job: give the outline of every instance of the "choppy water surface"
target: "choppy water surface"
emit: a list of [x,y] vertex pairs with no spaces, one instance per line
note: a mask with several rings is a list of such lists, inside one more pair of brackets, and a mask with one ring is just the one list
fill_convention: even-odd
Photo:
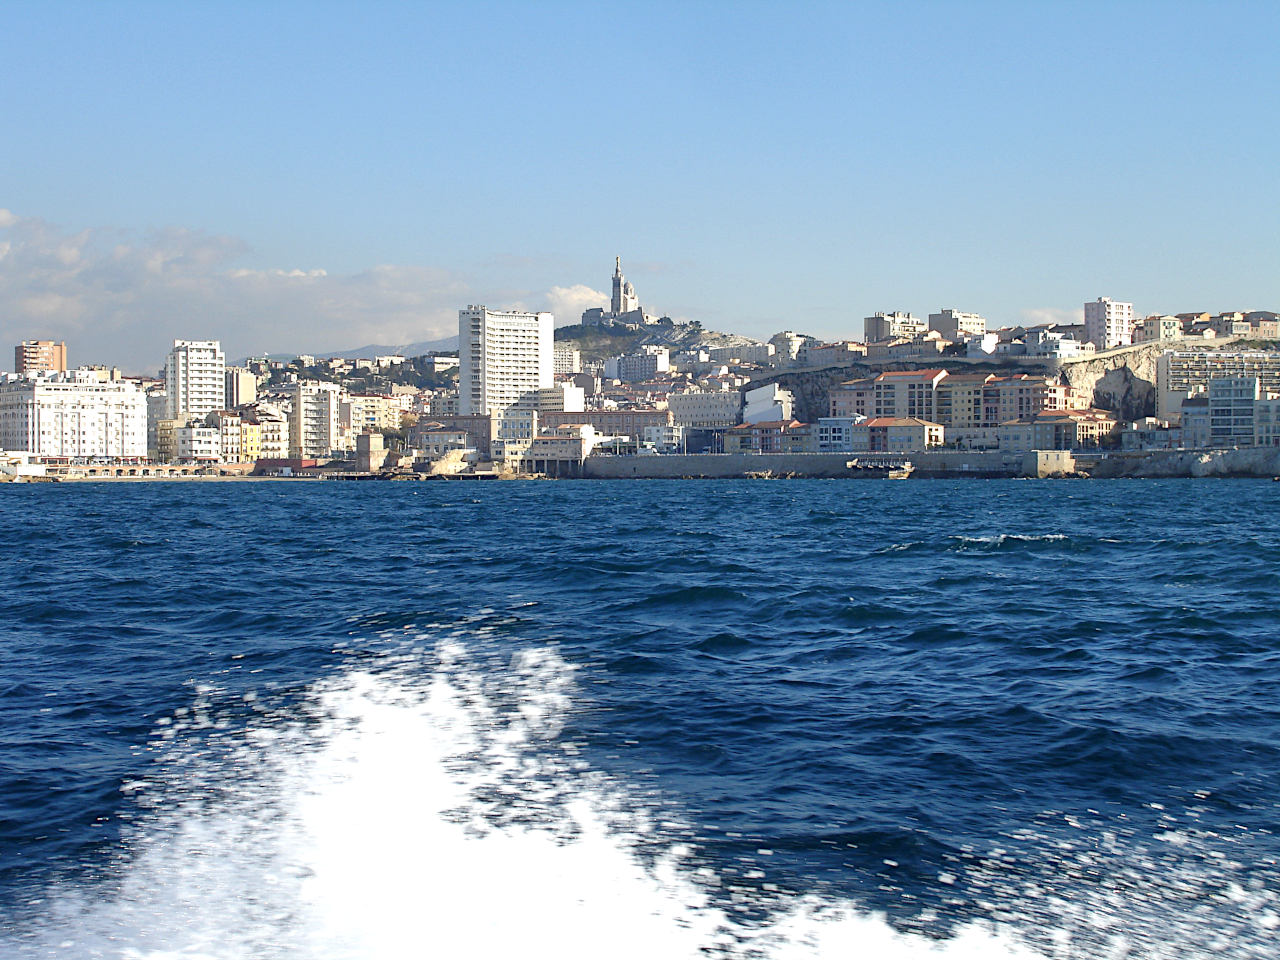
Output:
[[862,481],[44,485],[0,487],[6,546],[0,581],[0,952],[4,958],[763,957],[1280,957],[1280,796],[1280,486],[1255,481],[909,482]]

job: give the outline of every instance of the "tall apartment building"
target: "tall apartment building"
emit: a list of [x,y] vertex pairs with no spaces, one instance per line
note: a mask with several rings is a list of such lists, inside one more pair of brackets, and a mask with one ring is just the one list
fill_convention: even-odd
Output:
[[334,383],[300,381],[295,386],[290,426],[290,456],[295,459],[329,457],[339,445],[340,387]]
[[947,340],[955,341],[983,336],[987,331],[987,320],[979,314],[961,312],[951,308],[943,308],[940,312],[928,314],[928,328],[938,332]]
[[1207,392],[1210,381],[1217,378],[1258,378],[1263,393],[1280,393],[1280,351],[1179,351],[1169,350],[1158,357],[1156,366],[1157,416],[1163,420],[1179,417],[1183,400]]
[[257,377],[248,368],[238,367],[225,367],[225,399],[227,407],[234,408],[255,402],[256,398]]
[[147,403],[145,395],[133,381],[101,381],[90,373],[73,370],[71,373],[37,374],[0,381],[0,449],[19,450],[50,457],[147,457]]
[[936,421],[936,391],[939,383],[947,377],[947,371],[942,369],[927,369],[912,371],[895,371],[882,373],[874,379],[874,395],[873,418],[914,418],[932,422]]
[[21,343],[15,347],[15,372],[19,374],[29,374],[43,372],[63,372],[67,371],[65,342],[56,342],[49,340],[29,340]]
[[877,313],[870,317],[864,318],[864,340],[869,343],[902,337],[911,338],[926,333],[926,322],[907,313],[894,312],[892,313]]
[[173,348],[167,356],[165,371],[168,419],[177,419],[181,417],[202,418],[211,412],[225,407],[226,388],[225,377],[225,359],[219,340],[199,341],[175,340]]
[[536,405],[538,391],[552,386],[554,381],[553,315],[548,312],[491,311],[482,305],[473,305],[459,311],[460,391],[460,413],[464,415],[499,413],[511,407]]
[[1096,301],[1088,302],[1084,305],[1085,321],[1085,339],[1095,344],[1097,349],[1103,350],[1132,344],[1134,328],[1134,311],[1132,303],[1113,301],[1107,297],[1100,297]]

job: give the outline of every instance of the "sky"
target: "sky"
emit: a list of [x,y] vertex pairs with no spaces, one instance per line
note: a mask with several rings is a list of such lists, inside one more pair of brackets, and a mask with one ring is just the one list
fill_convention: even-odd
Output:
[[899,309],[923,315],[945,306],[984,314],[994,326],[1078,317],[1084,301],[1103,295],[1134,302],[1138,314],[1280,308],[1280,72],[1276,68],[1280,4],[1219,2],[603,3],[8,2],[0,42],[6,89],[0,117],[0,346],[34,338],[66,340],[71,363],[109,363],[136,373],[158,369],[173,338],[221,339],[229,358],[262,353],[314,353],[430,340],[455,334],[459,307],[552,309],[561,325],[606,302],[615,255],[648,311],[761,338],[787,328],[829,339],[861,336],[864,315]]

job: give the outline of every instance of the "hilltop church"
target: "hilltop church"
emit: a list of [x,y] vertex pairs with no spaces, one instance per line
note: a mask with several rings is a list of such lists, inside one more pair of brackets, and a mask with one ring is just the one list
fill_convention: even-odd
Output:
[[612,293],[609,311],[599,308],[592,308],[584,311],[581,317],[582,326],[590,326],[621,325],[633,329],[658,323],[659,319],[645,313],[638,300],[634,286],[626,280],[621,271],[620,258],[618,256],[612,282]]

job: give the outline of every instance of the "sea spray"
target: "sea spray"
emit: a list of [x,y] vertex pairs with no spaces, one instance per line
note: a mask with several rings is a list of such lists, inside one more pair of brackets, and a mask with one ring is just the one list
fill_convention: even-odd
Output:
[[436,668],[426,676],[393,659],[316,683],[301,701],[286,708],[264,708],[249,694],[251,720],[237,730],[204,689],[189,708],[157,726],[157,769],[151,777],[124,785],[140,811],[109,876],[96,884],[51,891],[40,921],[0,941],[6,956],[146,960],[174,958],[364,960],[413,957],[699,958],[709,956],[799,958],[858,955],[878,958],[1030,956],[1010,937],[973,925],[946,942],[898,933],[881,918],[813,897],[774,903],[766,921],[743,922],[715,896],[718,880],[683,841],[663,836],[654,810],[577,758],[574,744],[557,739],[571,703],[572,671],[550,648],[519,652],[500,679],[469,669],[464,647],[451,640],[435,647]]

